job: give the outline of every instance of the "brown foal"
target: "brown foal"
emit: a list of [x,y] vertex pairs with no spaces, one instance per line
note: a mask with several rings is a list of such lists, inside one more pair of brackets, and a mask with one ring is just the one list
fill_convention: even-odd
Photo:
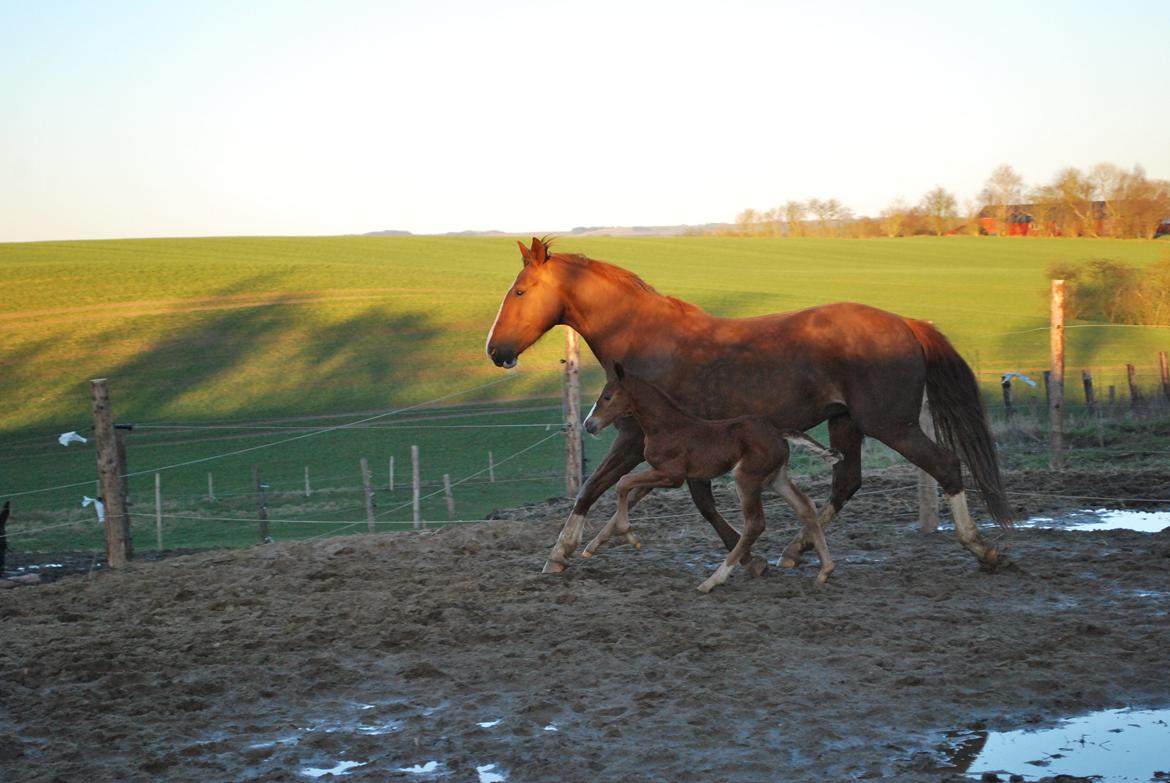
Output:
[[617,484],[617,513],[585,548],[584,555],[589,556],[615,532],[636,547],[640,546],[629,528],[629,494],[636,490],[643,493],[657,487],[678,487],[689,479],[713,479],[733,469],[742,508],[745,529],[721,566],[697,588],[704,593],[725,582],[737,563],[750,561],[750,548],[765,528],[761,490],[770,485],[787,501],[801,520],[804,535],[811,541],[821,561],[816,583],[825,583],[834,567],[812,501],[790,481],[787,468],[789,450],[786,437],[800,440],[832,463],[841,456],[800,432],[781,431],[760,415],[717,420],[700,419],[687,413],[656,386],[627,371],[617,362],[607,383],[585,422],[586,431],[595,434],[622,416],[633,415],[645,435],[644,459],[652,465],[649,470],[624,476]]

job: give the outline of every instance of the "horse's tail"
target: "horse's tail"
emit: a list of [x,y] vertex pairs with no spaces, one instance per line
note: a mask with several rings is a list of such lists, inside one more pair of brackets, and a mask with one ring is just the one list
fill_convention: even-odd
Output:
[[1003,485],[995,444],[990,431],[983,403],[974,374],[969,366],[943,334],[928,322],[911,319],[905,320],[922,347],[926,366],[926,391],[939,442],[964,458],[993,519],[1003,527],[1011,526],[1012,515]]

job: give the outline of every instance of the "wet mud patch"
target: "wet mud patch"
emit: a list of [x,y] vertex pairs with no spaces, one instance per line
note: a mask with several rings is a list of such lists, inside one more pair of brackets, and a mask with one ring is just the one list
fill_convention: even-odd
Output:
[[[949,532],[921,533],[915,524],[912,474],[874,475],[827,537],[838,567],[828,585],[815,587],[816,562],[750,579],[741,569],[708,596],[695,587],[721,559],[718,541],[681,492],[651,496],[631,517],[645,548],[609,547],[554,577],[539,571],[569,508],[562,502],[521,508],[480,524],[433,531],[278,544],[135,563],[118,573],[101,570],[0,594],[0,778],[27,780],[483,780],[852,780],[948,781],[969,779],[939,759],[942,732],[978,725],[994,733],[1103,709],[1170,707],[1165,664],[1170,635],[1163,599],[1170,581],[1170,532],[1015,530],[1006,538],[1010,567],[984,574]],[[1048,499],[1012,495],[1025,515],[1075,506],[1066,475],[1010,477]],[[756,551],[774,562],[797,527],[794,519],[777,509]],[[1080,475],[1074,491],[1105,496],[1118,490],[1111,476]],[[1169,472],[1148,472],[1144,498],[1170,497]],[[586,528],[595,533],[609,508],[603,503]],[[1132,472],[1122,478],[1127,497],[1137,493]],[[723,489],[716,498],[728,510],[735,502]]]

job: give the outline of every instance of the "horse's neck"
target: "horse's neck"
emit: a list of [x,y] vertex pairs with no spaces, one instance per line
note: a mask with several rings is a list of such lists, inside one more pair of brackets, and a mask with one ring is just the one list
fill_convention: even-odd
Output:
[[641,356],[670,353],[669,344],[680,337],[679,330],[670,328],[679,318],[678,303],[657,293],[632,288],[613,281],[605,281],[577,290],[571,289],[564,316],[564,323],[577,331],[587,343],[594,354],[603,364],[632,361]]
[[640,379],[632,378],[627,380],[626,387],[631,396],[635,415],[645,433],[652,436],[659,432],[669,430],[678,430],[693,426],[698,420],[683,410],[669,397],[655,386]]

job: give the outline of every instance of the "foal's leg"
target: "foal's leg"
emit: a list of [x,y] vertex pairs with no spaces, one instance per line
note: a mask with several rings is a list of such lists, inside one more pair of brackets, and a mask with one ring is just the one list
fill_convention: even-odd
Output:
[[[823,531],[827,528],[845,504],[861,486],[861,451],[864,435],[847,414],[840,414],[829,419],[828,425],[831,447],[842,455],[842,459],[833,466],[832,490],[829,502],[822,508],[818,517],[818,525]],[[800,564],[803,553],[814,547],[814,543],[802,529],[786,548],[778,563],[781,567],[790,568]]]
[[550,552],[542,573],[560,573],[567,568],[569,559],[580,543],[586,514],[595,501],[622,477],[639,464],[643,458],[644,436],[634,419],[628,417],[616,420],[615,424],[618,434],[609,452],[583,486],[577,497],[572,511]]
[[[740,535],[725,519],[718,511],[714,501],[710,480],[691,479],[687,481],[693,502],[704,517],[716,531],[728,551],[732,550],[739,541]],[[767,563],[765,558],[751,555],[748,551],[741,562],[751,576],[760,576],[766,571]]]
[[698,590],[706,594],[717,586],[723,584],[739,562],[750,555],[750,549],[765,527],[761,492],[765,477],[736,475],[736,479],[741,501],[744,520],[744,531],[736,545],[728,554],[725,560],[710,577],[699,585]]
[[[582,552],[582,557],[591,557],[601,545],[607,541],[614,532],[618,532],[626,542],[638,550],[642,545],[630,528],[628,517],[628,511],[639,503],[654,488],[646,486],[639,486],[631,491],[626,503],[626,512],[623,519],[620,509],[615,511],[612,516]],[[619,529],[620,524],[624,529]]]
[[617,495],[617,510],[612,519],[587,546],[583,553],[584,557],[590,557],[602,543],[606,543],[613,531],[621,534],[637,548],[641,548],[629,530],[628,512],[630,504],[629,497],[631,492],[639,493],[642,497],[655,487],[677,487],[683,482],[682,478],[670,475],[652,468],[637,474],[628,474],[618,482]]
[[780,467],[772,486],[790,505],[802,523],[802,536],[811,540],[821,562],[820,570],[816,579],[817,584],[825,583],[835,566],[829,554],[823,531],[818,523],[815,506],[809,497],[791,481],[787,465]]

